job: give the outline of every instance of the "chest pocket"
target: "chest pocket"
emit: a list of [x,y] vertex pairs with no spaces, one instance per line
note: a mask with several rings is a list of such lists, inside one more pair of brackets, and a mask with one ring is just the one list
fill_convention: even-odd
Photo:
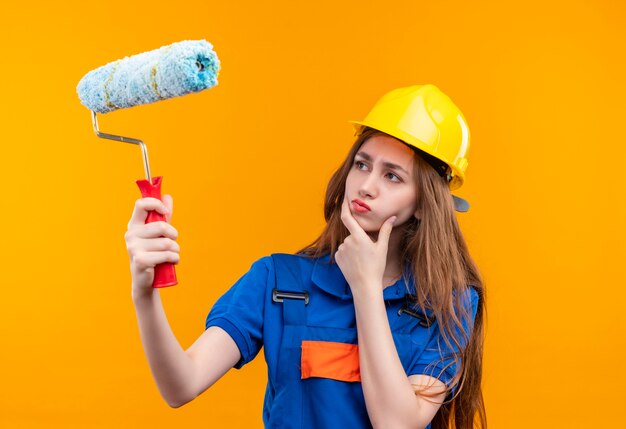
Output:
[[[336,323],[355,326],[353,302],[343,301],[339,304],[332,304],[328,297],[312,296],[312,304],[306,306],[307,314],[306,318],[307,322],[301,341],[298,345],[301,349],[300,363],[301,371],[301,376],[303,380],[314,377],[331,379],[346,382],[361,382],[358,337],[357,328],[331,327]],[[422,318],[409,310],[406,305],[402,307],[403,299],[387,301],[387,309],[393,342],[403,368],[406,372],[420,344],[414,344],[415,340],[421,342],[421,338],[413,338],[415,334],[427,330],[416,325],[422,322]],[[312,288],[311,293],[315,295],[316,288]],[[352,315],[342,318],[338,315]],[[322,306],[319,301],[326,301]],[[333,309],[326,312],[326,308]],[[406,314],[408,310],[412,314]]]

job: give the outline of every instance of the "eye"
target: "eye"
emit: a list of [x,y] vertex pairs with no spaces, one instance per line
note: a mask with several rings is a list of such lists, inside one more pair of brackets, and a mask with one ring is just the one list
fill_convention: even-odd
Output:
[[397,182],[398,183],[402,182],[402,181],[399,176],[398,176],[393,173],[389,173],[387,174],[393,176],[398,179]]
[[[400,177],[393,173],[390,172],[386,174],[388,176],[390,175],[396,178],[398,180],[392,180],[392,182],[397,183],[402,183],[402,179]],[[358,160],[354,162],[354,166],[359,170],[363,170],[361,168],[361,165],[365,166],[366,164]]]
[[362,165],[366,165],[363,162],[359,161],[355,161],[354,165],[360,170],[359,166]]

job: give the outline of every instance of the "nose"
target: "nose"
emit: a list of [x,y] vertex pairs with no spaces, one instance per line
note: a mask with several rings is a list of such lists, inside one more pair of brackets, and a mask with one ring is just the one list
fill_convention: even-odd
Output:
[[362,197],[369,196],[367,197],[374,198],[377,194],[377,179],[375,174],[367,174],[359,186],[359,195]]

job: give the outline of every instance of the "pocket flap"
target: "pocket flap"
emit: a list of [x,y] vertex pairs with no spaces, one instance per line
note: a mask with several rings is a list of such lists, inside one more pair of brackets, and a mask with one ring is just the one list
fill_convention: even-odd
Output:
[[359,362],[358,345],[338,342],[320,341],[302,341],[301,368],[301,378],[304,379],[314,377],[328,378],[348,382],[361,382]]

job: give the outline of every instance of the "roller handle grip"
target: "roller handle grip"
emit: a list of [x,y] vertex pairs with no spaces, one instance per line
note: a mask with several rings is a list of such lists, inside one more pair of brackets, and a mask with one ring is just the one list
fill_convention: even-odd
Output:
[[[168,262],[155,265],[154,273],[153,288],[161,288],[171,286],[178,284],[175,269],[175,265],[169,262]],[[144,179],[135,181],[137,184],[141,192],[142,197],[151,197],[161,200],[161,192],[162,176],[152,177],[152,183]],[[157,211],[153,210],[149,211],[145,223],[149,223],[159,221],[166,221],[166,217]]]

